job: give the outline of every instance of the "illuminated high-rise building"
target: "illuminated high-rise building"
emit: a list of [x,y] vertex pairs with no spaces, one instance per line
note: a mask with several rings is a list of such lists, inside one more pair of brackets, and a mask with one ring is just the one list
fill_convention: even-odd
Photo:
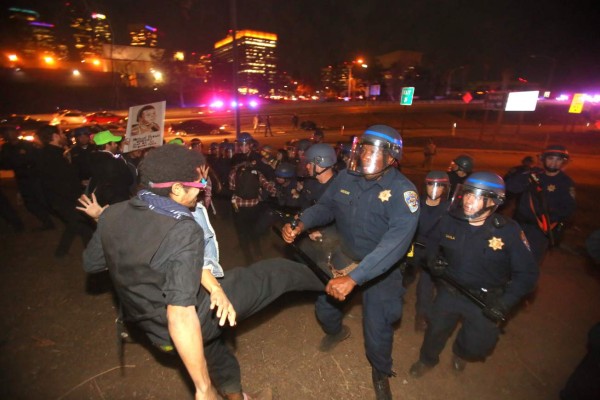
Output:
[[[242,93],[252,94],[254,93],[267,94],[274,88],[277,65],[276,51],[277,41],[277,34],[248,30],[236,31],[236,37],[238,64],[238,90]],[[233,38],[230,33],[225,39],[215,43],[212,64],[214,83],[223,89],[230,88],[233,72]]]
[[105,15],[98,13],[92,13],[90,16],[74,15],[70,22],[70,26],[73,31],[73,40],[76,51],[81,59],[85,59],[91,57],[96,57],[102,53],[102,45],[112,43],[112,35],[110,26]]
[[148,25],[142,24],[128,24],[128,29],[130,37],[130,46],[157,47],[158,30],[154,27]]

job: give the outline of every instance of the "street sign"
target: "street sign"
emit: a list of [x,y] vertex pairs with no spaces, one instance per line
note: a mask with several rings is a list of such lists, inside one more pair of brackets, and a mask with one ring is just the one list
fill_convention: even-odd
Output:
[[403,87],[402,90],[401,94],[400,105],[403,105],[408,106],[412,105],[415,88],[413,87]]
[[584,99],[584,94],[574,94],[573,99],[572,101],[568,112],[578,114],[582,113],[583,108],[585,100]]
[[487,92],[484,102],[484,110],[504,110],[506,102],[507,96],[507,92]]
[[463,102],[467,104],[471,102],[473,99],[473,97],[470,92],[466,92],[462,97]]

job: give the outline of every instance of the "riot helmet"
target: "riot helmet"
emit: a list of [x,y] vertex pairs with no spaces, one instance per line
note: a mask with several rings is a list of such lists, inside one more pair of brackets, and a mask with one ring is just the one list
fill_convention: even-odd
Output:
[[323,168],[329,168],[333,166],[336,162],[337,158],[334,149],[330,145],[322,143],[318,143],[313,145],[306,151],[305,156],[307,162],[312,163]]
[[442,171],[431,171],[426,175],[425,180],[425,192],[428,198],[432,200],[442,199],[445,200],[447,199],[449,192],[450,185],[449,178],[447,173]]
[[373,125],[368,128],[360,138],[356,138],[353,142],[348,169],[349,172],[356,175],[366,175],[370,176],[380,174],[393,165],[395,161],[399,161],[402,156],[402,139],[400,135],[394,128],[384,125]]
[[241,132],[237,140],[238,142],[243,143],[248,143],[250,142],[255,139],[252,136],[252,135],[247,132]]
[[470,174],[473,170],[474,164],[474,160],[471,156],[464,154],[457,157],[452,161],[457,167],[460,170],[467,174]]
[[477,172],[470,175],[463,184],[458,184],[448,211],[453,217],[470,221],[475,222],[483,221],[499,207],[504,202],[505,196],[505,185],[503,179],[497,174],[490,172]]
[[296,147],[298,151],[306,152],[310,147],[311,147],[312,143],[309,139],[301,139],[296,143]]
[[261,156],[266,159],[269,160],[271,160],[275,158],[276,152],[274,148],[272,146],[268,145],[263,145],[260,151]]
[[565,146],[561,145],[548,145],[541,154],[541,158],[544,169],[548,172],[553,173],[560,171],[569,159],[570,157],[568,151]]
[[295,166],[289,163],[283,163],[279,164],[275,170],[275,176],[278,178],[286,179],[290,179],[296,176],[296,170]]

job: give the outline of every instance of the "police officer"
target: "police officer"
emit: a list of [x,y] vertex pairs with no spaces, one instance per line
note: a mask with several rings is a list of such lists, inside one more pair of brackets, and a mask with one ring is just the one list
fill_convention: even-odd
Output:
[[457,185],[464,182],[467,176],[472,173],[474,166],[474,159],[470,156],[466,154],[462,154],[455,158],[451,163],[448,170],[448,174],[450,181],[450,197],[451,199],[455,191]]
[[410,367],[410,375],[420,377],[439,362],[439,355],[460,319],[464,319],[453,346],[452,366],[457,371],[463,371],[467,361],[483,360],[491,353],[498,339],[499,329],[498,324],[518,302],[536,286],[538,270],[525,237],[517,223],[493,212],[505,199],[505,186],[501,177],[491,172],[478,172],[469,176],[464,183],[459,185],[448,211],[427,243],[428,263],[434,275],[447,276],[486,302],[486,307],[482,310],[464,295],[451,286],[441,284],[432,309],[419,360]]
[[536,168],[513,176],[507,180],[507,189],[512,192],[522,194],[518,203],[515,218],[521,225],[531,245],[533,254],[539,266],[549,246],[557,246],[563,233],[565,224],[573,214],[576,206],[575,197],[575,189],[573,180],[561,170],[567,165],[570,157],[566,147],[561,145],[549,145],[541,155],[542,169]]
[[[232,168],[229,174],[229,188],[232,194],[231,201],[233,212],[233,218],[240,247],[245,258],[246,263],[251,264],[254,260],[263,257],[260,243],[260,237],[256,234],[257,224],[262,208],[260,203],[267,193],[272,196],[276,196],[276,189],[274,183],[266,179],[257,167],[257,160],[246,147],[251,141],[241,141],[242,147],[242,158],[238,158],[239,163],[232,162]],[[243,132],[240,138],[244,137]],[[251,248],[254,250],[254,257]]]
[[279,206],[287,208],[299,209],[300,205],[300,191],[298,187],[298,183],[295,172],[295,167],[288,163],[282,163],[275,169],[275,185],[277,192],[277,201]]
[[[307,151],[305,155],[306,159],[307,176],[302,183],[302,190],[300,193],[300,205],[302,210],[306,209],[317,203],[317,202],[332,182],[336,174],[334,167],[336,160],[335,150],[329,144],[319,143],[311,146]],[[297,245],[319,265],[325,268],[327,267],[328,259],[334,249],[339,246],[339,236],[333,223],[319,227],[310,231],[307,238],[303,238]]]
[[425,195],[421,197],[421,209],[416,237],[416,244],[414,248],[414,255],[412,263],[420,272],[416,293],[416,308],[415,331],[423,331],[426,329],[432,305],[435,288],[431,276],[422,267],[426,266],[426,252],[424,246],[428,241],[430,236],[437,227],[442,218],[446,213],[448,205],[447,203],[449,188],[449,179],[447,173],[442,171],[430,171],[425,178],[425,187],[424,191]]
[[326,334],[318,348],[322,351],[328,351],[350,336],[350,329],[342,324],[343,314],[342,310],[356,285],[363,288],[363,327],[367,357],[372,367],[372,377],[377,399],[392,399],[388,378],[393,375],[391,354],[393,341],[394,324],[402,315],[402,275],[396,263],[405,255],[417,227],[419,212],[419,199],[414,185],[394,167],[402,154],[402,138],[396,130],[386,125],[373,125],[363,133],[352,157],[349,168],[339,173],[316,204],[303,212],[295,228],[286,223],[282,232],[285,240],[290,243],[304,230],[325,225],[334,220],[340,236],[341,245],[331,257],[331,271],[333,275],[326,288],[326,293],[317,298],[316,315]]
[[91,176],[92,170],[92,154],[97,151],[97,147],[90,139],[91,132],[89,127],[85,126],[74,129],[75,145],[69,149],[72,164],[77,168],[80,180],[83,186],[86,186]]
[[254,139],[248,132],[241,132],[236,143],[239,148],[239,153],[234,154],[231,160],[232,168],[244,162],[251,161],[257,161],[260,157],[257,153],[252,150]]
[[331,180],[335,175],[335,170],[334,168],[337,158],[335,151],[330,145],[323,143],[313,144],[306,152],[305,155],[307,174],[307,178],[303,181],[303,189],[301,193],[301,205],[303,209],[314,205],[325,191],[331,182]]
[[[16,127],[6,126],[2,128],[3,137],[5,141],[0,151],[0,169],[4,169],[13,170],[20,195],[27,210],[39,220],[42,224],[41,230],[47,230],[54,229],[55,226],[50,216],[50,208],[47,200],[44,194],[41,178],[37,167],[40,155],[40,150],[32,143],[19,138],[19,131]],[[19,225],[19,219],[15,213],[15,217],[9,217],[15,229],[22,230],[22,221]],[[10,210],[10,203],[5,203],[6,210]]]
[[310,139],[300,139],[296,144],[297,152],[297,156],[298,160],[296,168],[296,173],[298,177],[305,177],[307,174],[306,164],[307,166],[307,160],[305,155],[307,150],[311,147],[312,143]]

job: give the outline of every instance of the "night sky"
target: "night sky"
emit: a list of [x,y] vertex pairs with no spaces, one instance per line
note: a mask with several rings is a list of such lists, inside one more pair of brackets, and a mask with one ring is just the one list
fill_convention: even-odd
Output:
[[[575,88],[600,87],[600,14],[597,0],[562,1],[488,0],[471,1],[461,0],[237,0],[238,29],[254,29],[277,33],[279,37],[278,49],[281,68],[299,78],[314,82],[318,80],[320,67],[354,59],[359,56],[369,57],[400,49],[421,51],[425,54],[424,63],[440,75],[461,65],[468,66],[468,80],[480,79],[486,75],[492,80],[501,80],[501,70],[511,69],[515,75],[543,82],[549,74],[551,62],[549,57],[557,60],[554,80],[557,85]],[[172,49],[182,49],[208,53],[216,41],[223,38],[231,26],[230,0],[72,0],[92,11],[105,12],[113,22],[116,44],[127,44],[126,22],[145,22],[160,29],[159,46]],[[32,7],[42,13],[42,19],[52,23],[59,18],[62,2],[53,0],[17,1],[10,4]],[[543,55],[534,60],[530,54]]]

